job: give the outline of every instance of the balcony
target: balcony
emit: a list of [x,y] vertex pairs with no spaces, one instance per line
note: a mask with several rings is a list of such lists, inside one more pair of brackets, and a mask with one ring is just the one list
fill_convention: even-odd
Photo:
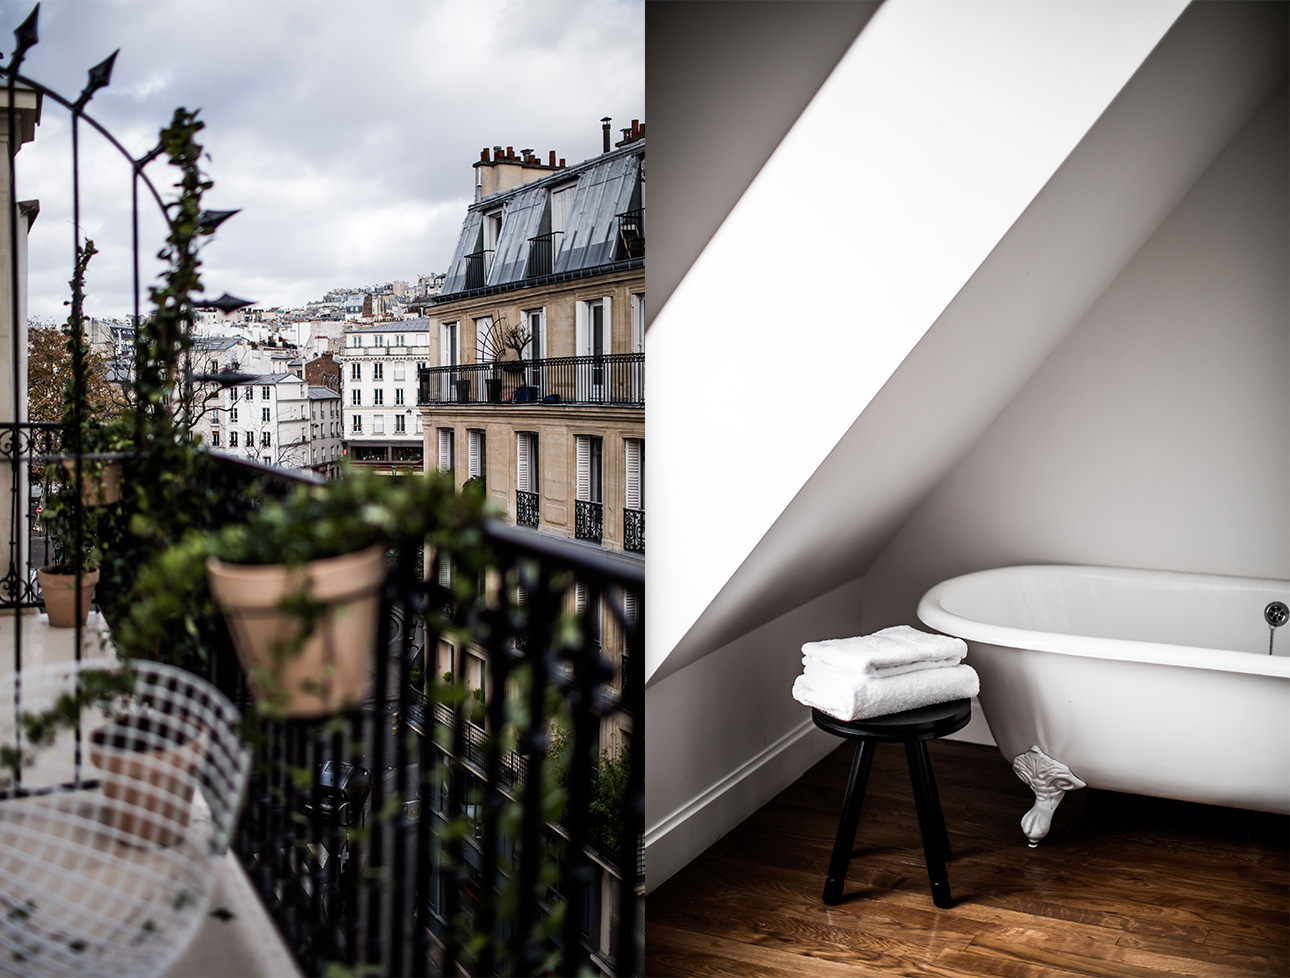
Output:
[[424,368],[418,374],[418,405],[461,404],[511,406],[546,404],[644,407],[645,387],[645,354],[637,353],[504,361]]
[[[643,755],[641,682],[614,681],[622,661],[643,662],[643,570],[641,561],[481,519],[470,526],[470,561],[456,563],[394,524],[373,549],[379,584],[377,623],[355,645],[372,644],[373,660],[361,705],[307,718],[281,718],[259,703],[205,583],[179,582],[163,570],[193,537],[245,521],[247,514],[319,478],[207,452],[193,441],[192,304],[198,249],[232,211],[205,211],[193,141],[195,117],[178,111],[157,149],[130,163],[121,199],[156,200],[163,216],[178,212],[162,252],[165,299],[147,316],[135,291],[135,368],[120,429],[102,421],[81,384],[87,359],[81,331],[87,249],[78,247],[73,264],[64,394],[48,421],[29,421],[18,319],[22,286],[9,289],[0,320],[15,342],[0,345],[0,361],[14,409],[0,417],[0,576],[0,673],[10,680],[10,712],[38,710],[34,687],[12,679],[41,663],[109,658],[125,647],[141,591],[180,605],[185,622],[148,648],[220,689],[236,707],[251,768],[241,808],[229,804],[220,866],[206,877],[235,919],[273,927],[293,966],[306,974],[641,974],[643,930]],[[109,795],[76,730],[71,741],[19,743],[0,775],[0,824],[32,797],[70,806]],[[103,551],[97,592],[78,601],[89,617],[64,629],[51,627],[35,573],[51,551],[39,513],[63,513],[58,546],[78,573]],[[20,47],[0,68],[9,78],[9,123],[43,103],[65,107],[84,136],[104,131],[85,111],[111,72],[99,65],[79,100],[68,99],[34,82],[15,99],[14,75],[36,35],[34,14],[16,34]],[[83,960],[84,973],[125,970],[64,924],[57,901],[40,906],[42,934]],[[99,462],[120,462],[127,490],[114,500],[87,501],[90,480]],[[22,749],[59,751],[72,774],[59,779],[25,778]],[[145,170],[164,155],[180,171],[178,202],[165,204]],[[211,782],[197,777],[181,807],[189,823],[212,822]],[[191,948],[169,973],[208,973],[219,930],[208,922],[205,948]],[[584,372],[602,398],[617,396],[611,358],[600,358]],[[36,907],[16,902],[7,876],[1,917],[11,934]],[[284,974],[281,956],[249,964],[232,952],[217,964],[263,974]],[[80,847],[86,859],[132,847],[93,835]],[[134,282],[151,247],[136,241],[125,256]],[[82,889],[126,889],[108,866]],[[125,442],[103,449],[83,439],[111,427]],[[126,936],[154,942],[157,925],[146,916]],[[21,234],[9,221],[8,254],[26,254]],[[307,544],[319,534],[318,524],[297,527],[292,537]],[[186,892],[167,909],[205,911]],[[69,198],[78,198],[81,171],[71,162]],[[21,955],[4,948],[5,961],[22,972]],[[569,378],[570,396],[582,389],[576,371]],[[473,255],[482,277],[488,256]]]
[[603,536],[603,503],[577,499],[575,503],[575,538],[600,543]]
[[[255,772],[231,847],[295,963],[305,974],[321,974],[336,963],[391,974],[529,974],[552,952],[561,962],[556,973],[638,974],[642,936],[639,930],[641,778],[630,777],[632,796],[610,800],[618,818],[587,817],[599,788],[595,742],[607,721],[629,731],[641,710],[639,677],[623,675],[615,691],[615,658],[625,671],[641,661],[643,572],[638,562],[495,523],[483,528],[495,580],[522,582],[522,587],[496,587],[483,605],[458,606],[433,558],[423,579],[421,541],[392,539],[371,695],[359,710],[311,722],[259,718],[221,619],[201,624],[204,660],[189,665],[225,691],[252,722]],[[527,686],[531,703],[549,702],[549,689],[560,699],[559,720],[538,709],[539,722],[507,734],[505,695],[445,700],[435,653],[451,639],[457,642],[452,671],[467,676],[467,655],[483,657],[488,690]],[[214,479],[193,489],[254,503],[309,479],[235,459],[212,456]],[[356,809],[350,823],[365,828],[357,837],[311,802],[326,785],[326,768],[343,762],[372,772],[371,794]],[[1,463],[10,481],[33,468],[48,475],[55,435],[47,426],[0,426]],[[548,740],[556,726],[567,731],[563,815],[542,818],[540,799],[551,783],[542,766],[557,763]],[[40,643],[31,638],[35,588],[20,588],[2,604],[20,633],[27,627],[27,662]],[[570,644],[562,626],[577,581],[600,613],[579,615],[578,639]],[[9,568],[13,578],[28,579],[44,543],[33,518],[26,524],[25,565]],[[517,889],[542,894],[513,920],[504,920],[497,901]],[[110,617],[95,611],[78,646],[92,647],[90,628],[110,631]],[[556,932],[544,924],[561,904],[566,925]],[[602,945],[602,918],[616,922],[611,942]],[[464,816],[473,826],[464,840],[451,827]],[[481,932],[496,939],[481,952],[471,941]],[[560,881],[555,897],[544,890],[545,874]],[[639,753],[623,757],[633,771],[641,771]],[[38,497],[53,487],[38,483],[26,494]],[[102,592],[96,605],[111,606],[116,595]],[[617,895],[602,906],[601,891]]]
[[559,243],[564,231],[555,231],[529,238],[529,254],[525,272],[526,278],[534,278],[549,275],[554,271],[555,263],[555,258],[559,250]]
[[521,490],[516,490],[516,519],[517,525],[535,528],[539,526],[540,518],[540,502],[538,493]]
[[623,533],[624,551],[645,553],[645,512],[641,509],[625,508]]
[[465,256],[466,266],[465,289],[472,289],[483,288],[486,283],[489,270],[491,266],[493,251],[489,250],[482,250]]
[[644,208],[638,208],[617,215],[618,235],[616,247],[615,260],[626,260],[645,257],[645,237]]

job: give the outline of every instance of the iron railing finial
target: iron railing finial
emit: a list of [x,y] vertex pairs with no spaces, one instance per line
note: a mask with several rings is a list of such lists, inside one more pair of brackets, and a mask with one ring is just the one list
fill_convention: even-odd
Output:
[[87,83],[84,89],[73,106],[73,113],[80,113],[96,92],[109,84],[115,60],[119,52],[119,48],[100,63],[89,70]]
[[38,42],[38,28],[37,30],[40,3],[37,3],[25,20],[15,30],[16,45],[10,70],[11,76],[15,76],[26,52]]

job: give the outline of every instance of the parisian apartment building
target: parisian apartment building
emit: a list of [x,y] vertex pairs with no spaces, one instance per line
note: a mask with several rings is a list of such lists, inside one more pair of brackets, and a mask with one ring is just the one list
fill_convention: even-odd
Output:
[[424,452],[423,418],[417,404],[418,371],[428,366],[432,356],[429,322],[426,318],[410,318],[372,324],[354,323],[344,330],[344,343],[335,359],[339,366],[341,387],[342,433],[348,460],[353,465],[387,471],[422,468]]
[[[579,164],[507,148],[484,149],[474,167],[475,200],[468,208],[442,291],[419,304],[427,346],[419,376],[418,404],[426,466],[451,473],[457,485],[478,479],[496,509],[515,525],[630,560],[644,560],[644,309],[644,127],[636,123],[614,147],[605,128],[603,154]],[[611,692],[621,694],[628,669],[621,623],[579,583],[570,597],[570,610],[595,617],[602,659],[613,669]],[[589,882],[584,938],[595,962],[608,953],[612,894],[623,878],[613,866],[598,860],[599,878]],[[487,651],[441,644],[432,668],[437,675],[463,667],[468,685],[485,688]],[[598,734],[602,758],[629,747],[633,720],[620,710],[606,714]]]

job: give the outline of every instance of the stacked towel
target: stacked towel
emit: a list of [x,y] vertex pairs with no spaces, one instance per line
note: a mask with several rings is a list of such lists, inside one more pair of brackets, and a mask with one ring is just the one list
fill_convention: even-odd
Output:
[[961,663],[968,649],[962,639],[924,632],[902,624],[865,636],[806,643],[802,647],[804,672],[794,681],[793,696],[800,702],[844,721],[863,719],[977,695],[980,681],[973,667]]

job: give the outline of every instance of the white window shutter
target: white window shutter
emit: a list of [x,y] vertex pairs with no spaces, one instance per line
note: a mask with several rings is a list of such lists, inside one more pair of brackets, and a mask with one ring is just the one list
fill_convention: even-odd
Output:
[[481,450],[482,432],[474,429],[468,431],[468,478],[473,478],[482,475],[482,454]]
[[576,499],[585,501],[590,500],[590,436],[578,435],[576,439]]
[[528,432],[519,432],[516,436],[517,466],[517,488],[523,491],[531,491],[531,446]]
[[626,461],[625,484],[626,488],[625,499],[626,508],[642,510],[642,441],[638,439],[625,439],[625,455]]
[[630,349],[631,353],[639,353],[644,352],[644,319],[645,311],[643,294],[633,294],[631,298]]
[[612,333],[612,297],[606,296],[602,301],[603,307],[602,330],[602,343],[601,348],[604,354],[609,355],[612,351],[611,341]]
[[586,585],[580,581],[575,584],[574,601],[574,609],[575,615],[582,615],[586,612],[588,595]]
[[575,305],[575,355],[580,356],[590,355],[591,351],[589,336],[589,303],[579,301]]
[[624,602],[624,615],[625,619],[628,624],[635,624],[638,619],[638,604],[637,595],[633,592],[624,592],[623,596]]
[[439,469],[441,472],[450,470],[452,466],[452,430],[442,428],[438,430],[438,439]]

